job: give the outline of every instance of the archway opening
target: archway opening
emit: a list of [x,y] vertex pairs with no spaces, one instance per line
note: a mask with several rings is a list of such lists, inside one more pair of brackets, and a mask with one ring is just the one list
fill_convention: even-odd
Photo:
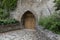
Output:
[[24,28],[29,29],[35,29],[36,24],[36,20],[34,14],[32,12],[28,11],[24,13],[21,20],[22,24],[24,27]]

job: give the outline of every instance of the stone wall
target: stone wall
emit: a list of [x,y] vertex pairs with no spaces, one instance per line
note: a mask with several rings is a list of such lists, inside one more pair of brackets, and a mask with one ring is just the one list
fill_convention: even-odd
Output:
[[21,20],[21,19],[23,15],[26,11],[29,11],[33,13],[36,19],[36,27],[38,24],[38,20],[39,22],[40,17],[42,17],[50,15],[54,12],[54,6],[53,8],[54,4],[53,1],[55,0],[18,0],[17,6],[16,9],[12,12],[11,13],[11,17],[14,18],[22,23]]
[[38,21],[40,17],[47,16],[51,14],[53,13],[51,12],[54,12],[53,4],[54,6],[53,0],[18,0],[17,7],[15,11],[11,12],[11,17],[15,18],[17,20],[21,21],[22,15],[27,11],[28,11],[32,12],[35,16],[37,21]]

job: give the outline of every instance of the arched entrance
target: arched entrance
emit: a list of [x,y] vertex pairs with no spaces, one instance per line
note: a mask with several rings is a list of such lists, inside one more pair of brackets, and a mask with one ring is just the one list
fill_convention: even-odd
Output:
[[22,25],[27,29],[34,29],[36,24],[35,16],[34,16],[32,12],[28,11],[24,13],[22,17]]

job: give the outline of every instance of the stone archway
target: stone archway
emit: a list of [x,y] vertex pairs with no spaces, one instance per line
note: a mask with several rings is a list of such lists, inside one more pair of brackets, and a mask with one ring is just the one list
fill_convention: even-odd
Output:
[[35,29],[36,24],[36,20],[35,17],[32,12],[28,11],[26,11],[23,15],[21,21],[23,26],[27,29]]

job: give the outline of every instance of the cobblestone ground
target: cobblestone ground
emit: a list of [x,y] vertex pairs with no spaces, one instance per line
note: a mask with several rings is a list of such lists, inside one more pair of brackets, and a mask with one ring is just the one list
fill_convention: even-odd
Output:
[[49,40],[45,37],[41,35],[43,35],[42,33],[39,37],[39,34],[37,37],[38,32],[37,34],[36,30],[26,29],[22,29],[24,30],[20,30],[12,31],[4,33],[0,33],[0,40]]

